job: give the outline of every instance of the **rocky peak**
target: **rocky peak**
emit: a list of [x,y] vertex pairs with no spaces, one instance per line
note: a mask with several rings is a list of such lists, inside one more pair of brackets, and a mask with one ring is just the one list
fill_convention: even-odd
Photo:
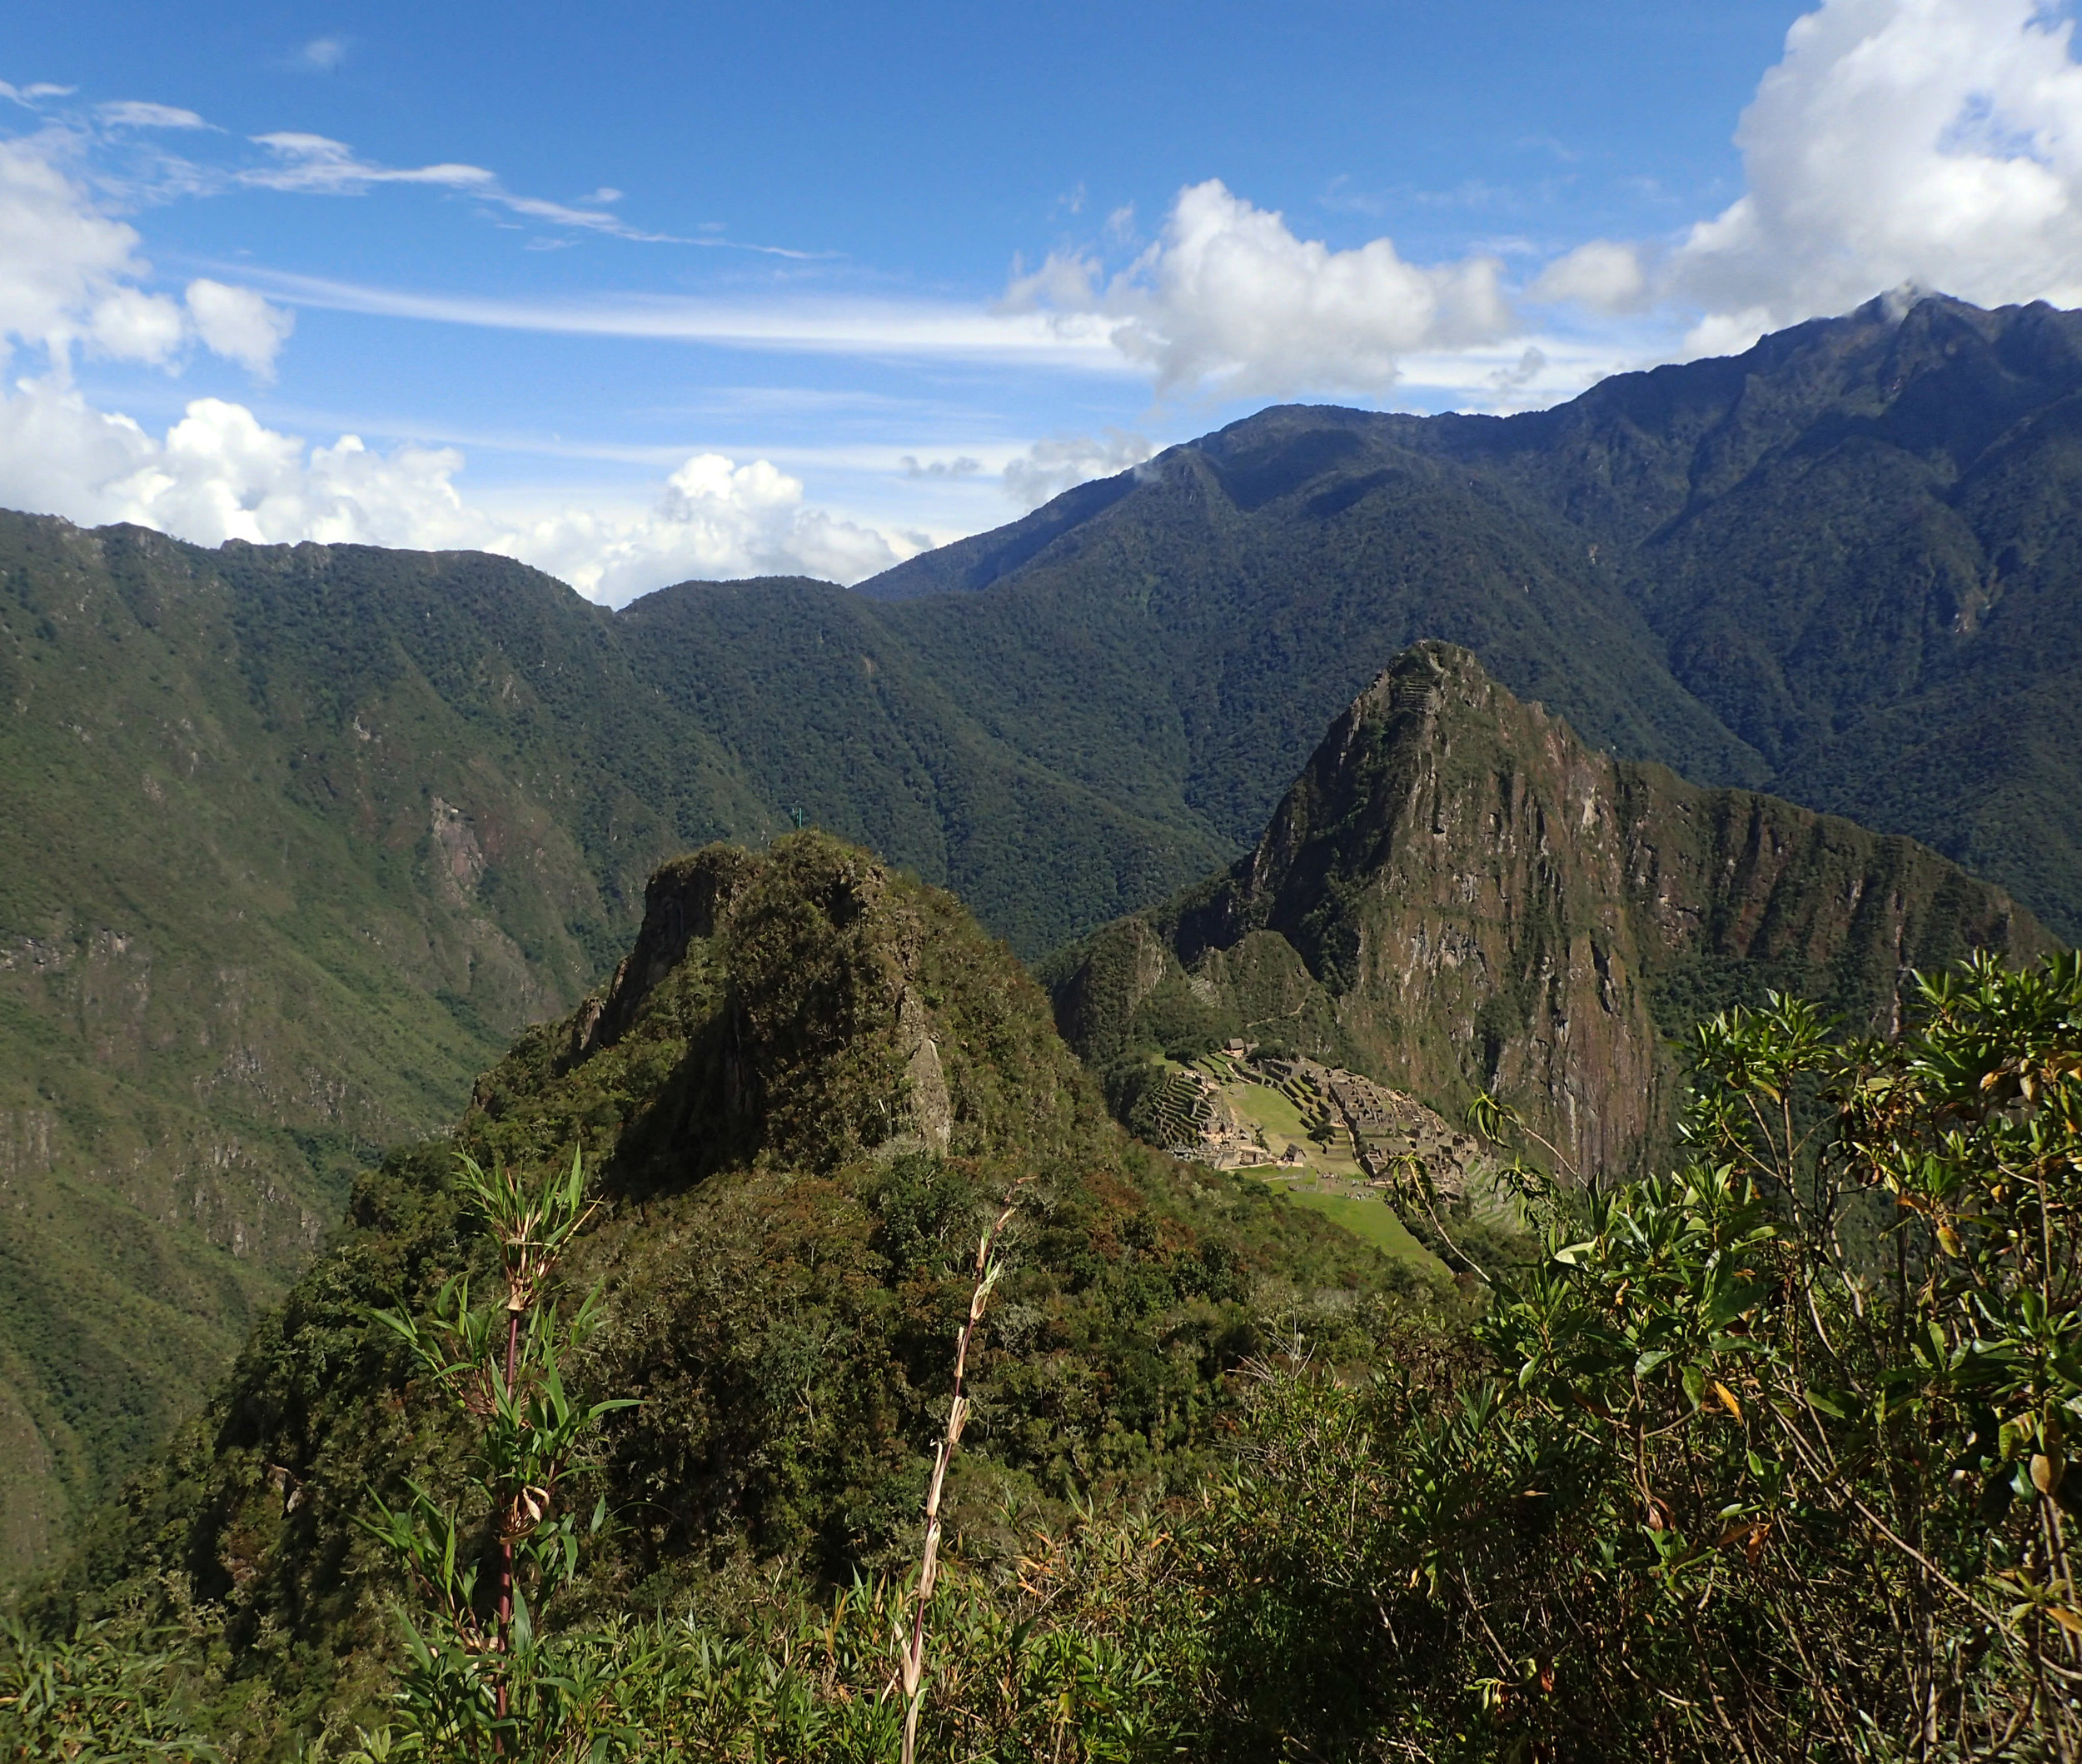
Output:
[[1223,1033],[1314,1035],[1320,1051],[1456,1117],[1476,1090],[1492,1090],[1515,1104],[1585,1172],[1632,1169],[1668,1144],[1676,1088],[1672,1039],[1711,1010],[1777,987],[1812,995],[1857,1026],[1885,1029],[1909,969],[1939,966],[1975,946],[2035,953],[2052,941],[2023,909],[1925,848],[1748,791],[1700,789],[1661,767],[1620,762],[1584,745],[1562,720],[1500,687],[1467,650],[1430,641],[1406,650],[1332,723],[1252,852],[1228,871],[1144,916],[1141,933],[1102,932],[1083,947],[1105,958],[1056,964],[1059,1019],[1074,1044],[1129,1058],[1161,1014],[1167,974],[1178,974]]
[[[616,1097],[640,1079],[642,1104],[620,1130],[627,1180],[638,1188],[671,1187],[714,1161],[740,1156],[826,1168],[868,1152],[883,1157],[914,1150],[987,1155],[1009,1143],[1058,1143],[1072,1132],[1080,1094],[1073,1064],[1053,1034],[1045,999],[1004,950],[989,945],[950,899],[892,874],[866,853],[816,833],[790,835],[762,853],[717,844],[663,865],[650,880],[642,930],[609,984],[563,1024],[540,1029],[478,1085],[476,1109],[494,1117],[531,1113],[546,1094]],[[1019,1082],[974,1056],[979,1046],[1011,1064]],[[703,1147],[682,1143],[695,1121],[706,1124]],[[674,1048],[668,1070],[652,1070],[665,1046]]]

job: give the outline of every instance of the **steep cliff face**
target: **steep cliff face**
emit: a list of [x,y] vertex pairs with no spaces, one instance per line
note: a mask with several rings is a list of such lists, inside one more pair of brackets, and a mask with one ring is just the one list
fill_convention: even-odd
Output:
[[1902,975],[1984,946],[2033,954],[2052,941],[2023,909],[1925,848],[1751,792],[1698,788],[1661,767],[1621,762],[1585,746],[1562,720],[1497,686],[1467,650],[1428,643],[1407,650],[1333,723],[1253,852],[1227,872],[1148,914],[1098,933],[1049,970],[1065,1034],[1102,1064],[1127,1058],[1177,1023],[1276,1038],[1347,1062],[1453,1114],[1478,1088],[1512,1100],[1586,1170],[1634,1167],[1666,1140],[1673,1097],[1671,1038],[1708,1011],[1778,986],[1815,996],[1857,1027],[1887,1028]]

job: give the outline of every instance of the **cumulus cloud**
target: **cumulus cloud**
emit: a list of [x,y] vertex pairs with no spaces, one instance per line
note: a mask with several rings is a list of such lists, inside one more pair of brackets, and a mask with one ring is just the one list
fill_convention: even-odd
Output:
[[207,280],[191,284],[186,305],[138,285],[149,269],[138,255],[138,237],[132,227],[98,211],[89,192],[53,163],[43,142],[32,140],[0,140],[0,361],[23,345],[43,349],[59,381],[66,377],[74,346],[112,358],[172,366],[192,341],[266,375],[292,319],[252,292]]
[[1482,255],[1434,267],[1409,263],[1385,237],[1347,251],[1295,237],[1279,212],[1258,208],[1214,179],[1181,191],[1155,243],[1110,278],[1096,257],[1054,253],[1035,272],[1015,277],[1005,296],[1008,308],[1107,318],[1113,346],[1153,371],[1160,394],[1203,390],[1227,396],[1276,396],[1302,391],[1380,392],[1396,382],[1400,357],[1416,351],[1462,347],[1496,341],[1517,329],[1497,260]]
[[[0,349],[8,336],[61,348],[92,324],[93,309],[114,295],[125,280],[142,273],[137,236],[131,227],[97,213],[83,192],[30,142],[0,140]],[[119,315],[111,314],[110,336],[119,339],[123,329]]]
[[1737,130],[1746,187],[1739,199],[1667,247],[1604,240],[1582,246],[1549,267],[1532,292],[1611,314],[1661,302],[1699,316],[1686,342],[1691,351],[1741,348],[1766,329],[1850,308],[1882,292],[1909,285],[1937,289],[1988,306],[2042,299],[2070,307],[2082,303],[2082,68],[2072,56],[2072,23],[2036,0],[1830,0],[1791,27],[1783,59],[1766,74]]
[[483,549],[516,557],[551,572],[589,594],[616,603],[675,580],[805,574],[849,583],[884,570],[922,547],[805,505],[803,483],[762,460],[742,465],[718,454],[695,455],[670,476],[651,508],[621,516],[569,507],[519,515],[494,513],[466,501],[454,482],[465,459],[456,448],[406,446],[380,453],[351,434],[323,446],[268,428],[247,406],[212,397],[196,400],[161,438],[127,417],[96,410],[74,387],[50,376],[22,381],[0,398],[0,505],[57,513],[85,525],[129,521],[209,546],[225,541],[363,543],[429,549]]
[[762,460],[741,466],[723,455],[708,453],[692,456],[671,475],[651,511],[635,518],[605,516],[586,511],[565,510],[501,534],[488,547],[527,561],[612,605],[679,579],[731,579],[764,575],[804,575],[850,584],[888,568],[922,547],[804,505],[803,483]]
[[187,325],[181,306],[168,297],[127,286],[114,288],[97,301],[88,316],[86,340],[97,354],[162,365],[173,356],[187,338]]
[[184,300],[196,332],[206,347],[221,356],[240,363],[258,378],[271,379],[276,356],[293,329],[295,315],[273,306],[252,290],[200,277],[188,285]]
[[1639,310],[1650,298],[1649,278],[1639,247],[1621,242],[1595,240],[1574,249],[1546,267],[1528,291],[1534,299],[1576,303],[1601,314],[1622,314]]
[[1059,437],[1039,441],[1006,465],[1002,476],[1006,493],[1026,511],[1038,508],[1077,485],[1097,477],[1115,475],[1148,459],[1153,449],[1143,436],[1108,426],[1101,436]]

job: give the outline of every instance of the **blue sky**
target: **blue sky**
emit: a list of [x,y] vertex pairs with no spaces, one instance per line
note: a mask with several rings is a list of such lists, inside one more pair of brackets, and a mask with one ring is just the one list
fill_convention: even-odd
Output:
[[1916,282],[1982,300],[2082,301],[2082,83],[2062,12],[2021,0],[1517,3],[976,7],[153,6],[86,2],[0,24],[0,335],[10,352],[0,408],[0,501],[87,519],[137,518],[192,537],[492,546],[615,601],[680,577],[798,570],[853,580],[927,544],[1000,523],[1050,492],[1272,401],[1298,397],[1422,410],[1521,408],[1569,396],[1611,370],[1741,346],[1761,331]]

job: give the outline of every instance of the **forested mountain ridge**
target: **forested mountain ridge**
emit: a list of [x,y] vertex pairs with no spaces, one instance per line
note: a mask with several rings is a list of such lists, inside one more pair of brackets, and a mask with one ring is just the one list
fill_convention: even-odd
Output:
[[2075,531],[2075,315],[1930,301],[1798,327],[1737,358],[1616,377],[1557,411],[1506,420],[1275,409],[852,591],[801,580],[680,584],[612,613],[508,559],[339,546],[197,548],[139,531],[0,515],[0,806],[11,833],[0,909],[0,1562],[33,1557],[62,1518],[187,1410],[336,1216],[346,1185],[381,1146],[436,1129],[520,1026],[569,1009],[635,931],[642,879],[668,855],[718,837],[759,843],[802,815],[950,889],[1029,959],[1175,893],[1253,845],[1329,723],[1411,642],[1440,637],[1467,645],[1500,685],[1564,717],[1590,745],[1720,785],[1758,785],[1920,837],[2009,888],[2057,932],[2082,930],[2082,832],[2070,805],[2082,759],[2082,536]]
[[[889,598],[964,591],[1108,620],[1120,598],[1149,597],[1152,627],[1214,616],[1180,609],[1188,599],[1273,605],[1296,585],[1263,586],[1268,559],[1308,558],[1308,593],[1342,571],[1371,600],[1376,627],[1464,643],[1512,691],[1549,703],[1598,745],[1712,782],[1752,786],[1917,838],[2012,889],[2065,937],[2082,935],[2082,823],[2070,810],[2082,757],[2082,316],[2038,305],[1989,311],[1937,296],[1881,302],[1767,336],[1743,355],[1611,376],[1564,406],[1507,418],[1284,407],[1265,411],[999,530],[924,555],[861,587]],[[1591,686],[1580,635],[1595,628],[1661,696],[1636,691],[1636,717],[1655,717],[1656,739],[1571,702]],[[1319,726],[1388,659],[1362,639],[1296,683],[1292,702]],[[1470,591],[1486,571],[1520,590],[1519,626],[1566,600],[1585,608],[1577,641],[1521,653],[1504,597]],[[1431,566],[1407,591],[1382,546],[1421,534]],[[1145,536],[1162,531],[1191,568],[1152,569]],[[1412,591],[1429,623],[1398,623],[1402,593]],[[1225,776],[1265,784],[1255,765],[1226,760]],[[1238,634],[1229,666],[1242,674],[1252,650]],[[1284,663],[1286,634],[1275,625],[1271,654]]]
[[1857,1034],[1889,1033],[1909,974],[1935,971],[1981,948],[2026,960],[2059,947],[2025,909],[1926,848],[1753,792],[1695,786],[1664,768],[1596,754],[1540,705],[1518,703],[1464,650],[1432,642],[1407,651],[1333,724],[1249,855],[1163,905],[1106,927],[1043,964],[1065,1037],[1103,1072],[1118,1108],[1156,1078],[1158,1055],[1181,1058],[1238,1036],[1343,1064],[1456,1116],[1478,1092],[1494,1093],[1562,1150],[1574,1170],[1614,1178],[1673,1154],[1678,1043],[1702,1017],[1776,989],[1816,1001]]

